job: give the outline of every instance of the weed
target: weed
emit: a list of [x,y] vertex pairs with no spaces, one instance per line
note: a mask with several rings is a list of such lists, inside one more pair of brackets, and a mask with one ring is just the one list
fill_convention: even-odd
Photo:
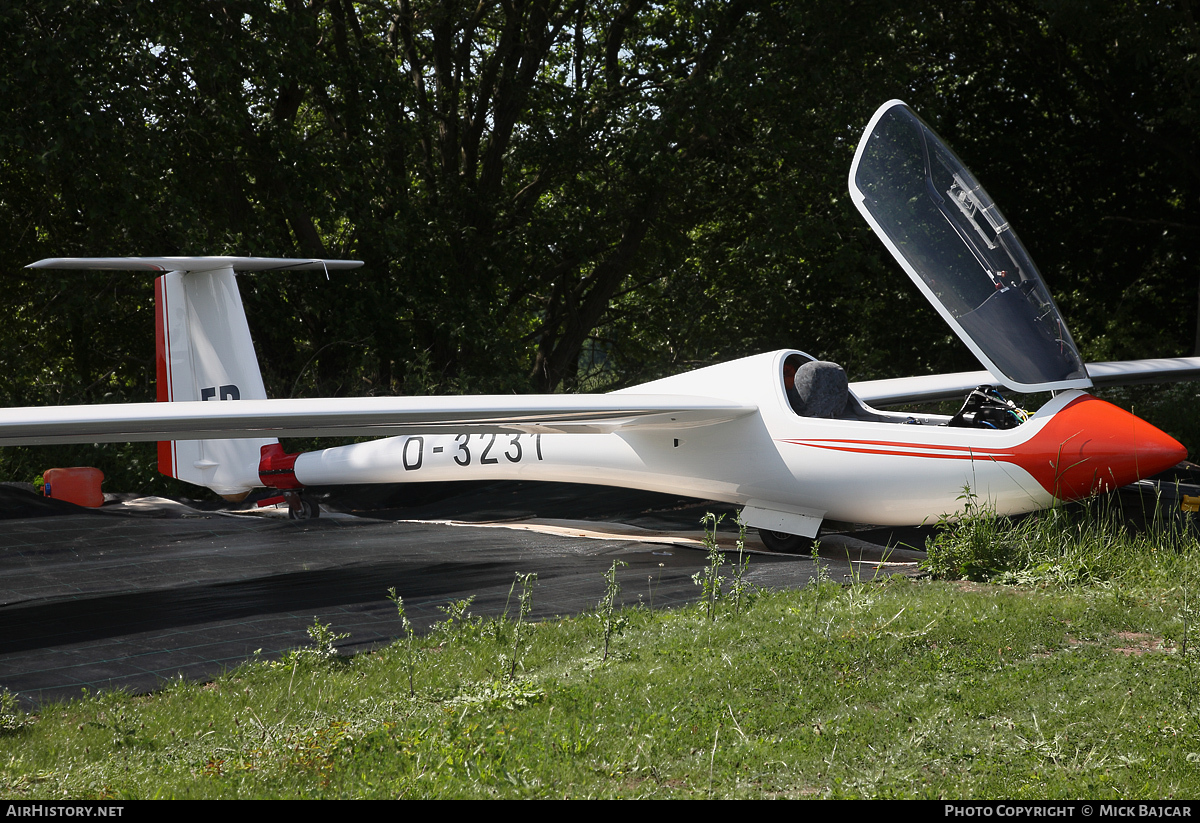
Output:
[[[958,519],[942,518],[939,533],[927,542],[927,558],[921,567],[936,578],[959,578],[1008,584],[1070,587],[1130,578],[1174,565],[1168,558],[1189,555],[1197,550],[1197,540],[1189,525],[1179,514],[1157,503],[1143,514],[1145,523],[1137,531],[1130,528],[1109,497],[1099,497],[1015,518],[996,517],[994,507],[982,503],[968,487],[958,499],[965,503]],[[1190,612],[1184,614],[1185,632],[1191,630]],[[1185,608],[1191,609],[1190,594],[1185,594]]]
[[20,708],[16,695],[11,692],[6,688],[0,687],[0,732],[7,733],[18,731],[24,726],[26,718],[24,713]]
[[720,573],[724,558],[717,542],[716,534],[718,525],[723,519],[725,515],[717,516],[710,512],[705,515],[701,522],[705,528],[704,544],[707,550],[708,565],[704,569],[693,576],[693,582],[702,587],[702,598],[705,605],[707,616],[710,622],[715,621],[717,602],[721,596],[724,579]]
[[518,582],[521,587],[519,598],[519,606],[518,615],[514,628],[514,638],[510,664],[509,681],[515,680],[516,670],[521,652],[521,643],[522,629],[525,619],[531,611],[532,591],[532,584],[537,578],[537,573],[517,573],[514,587]]
[[613,634],[620,634],[628,624],[628,618],[622,614],[614,618],[614,607],[620,592],[620,585],[617,580],[617,568],[627,566],[624,561],[614,560],[604,577],[606,584],[605,593],[598,605],[599,615],[603,629],[603,649],[602,662],[607,660],[610,644],[610,640]]
[[481,706],[495,710],[515,710],[539,703],[545,698],[544,692],[515,681],[492,681],[460,694],[446,702],[446,707],[467,706]]
[[397,594],[396,589],[393,587],[388,589],[388,598],[396,606],[405,634],[405,653],[410,692],[410,697],[415,694],[414,679],[415,658],[413,645],[414,637],[413,627],[406,615],[402,597]]
[[741,520],[740,512],[737,522],[739,529],[739,535],[736,543],[738,554],[733,573],[730,593],[734,601],[734,611],[735,617],[740,615],[743,599],[748,597],[753,592],[753,586],[744,580],[744,576],[749,564],[749,558],[745,553],[745,546],[746,524]]
[[144,724],[139,722],[137,710],[129,704],[129,697],[125,693],[117,691],[104,691],[97,695],[97,712],[94,719],[83,725],[111,732],[110,744],[115,750],[137,746],[140,742],[139,735],[145,728]]
[[301,650],[304,654],[324,662],[337,659],[340,655],[335,647],[336,643],[350,637],[350,633],[335,633],[330,624],[321,624],[318,618],[314,617],[314,623],[306,631],[311,640],[310,648]]
[[820,563],[820,541],[815,540],[811,550],[811,556],[815,569],[815,574],[814,619],[818,616],[819,610],[824,592],[825,585],[828,581],[828,574],[827,569]]
[[474,594],[466,599],[454,601],[438,608],[447,616],[446,620],[436,623],[433,631],[449,633],[457,625],[467,624],[471,622],[472,615],[469,609],[475,598]]
[[994,506],[981,502],[977,494],[969,486],[965,486],[957,499],[962,505],[961,514],[955,519],[948,515],[938,519],[939,532],[927,541],[927,557],[921,567],[936,578],[962,578],[979,581],[989,580],[992,576],[1011,567],[1013,558],[1012,532],[1006,527],[1010,521],[1002,521],[997,517]]
[[649,594],[649,607],[653,612],[654,604],[654,596],[661,579],[662,569],[665,569],[665,563],[658,563],[659,572],[657,576],[652,574],[647,576],[647,583]]

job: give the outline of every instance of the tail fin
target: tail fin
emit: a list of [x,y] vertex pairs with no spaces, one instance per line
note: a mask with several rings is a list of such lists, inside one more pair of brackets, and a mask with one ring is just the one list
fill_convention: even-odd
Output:
[[[267,398],[232,266],[205,271],[173,271],[158,278],[155,282],[157,399],[161,401],[219,401]],[[258,474],[262,447],[279,443],[276,439],[160,441],[157,448],[160,473],[191,483],[205,486],[224,496],[237,497],[260,485]]]
[[[272,271],[293,270],[344,271],[362,266],[361,261],[232,257],[161,257],[157,258],[51,258],[32,264],[28,268],[167,272],[155,281],[157,400],[162,401],[219,401],[267,398],[233,271]],[[223,496],[236,498],[265,483],[260,478],[260,465],[273,476],[270,486],[286,487],[290,464],[274,438],[192,441],[163,441],[158,444],[159,471],[165,475],[206,487]]]

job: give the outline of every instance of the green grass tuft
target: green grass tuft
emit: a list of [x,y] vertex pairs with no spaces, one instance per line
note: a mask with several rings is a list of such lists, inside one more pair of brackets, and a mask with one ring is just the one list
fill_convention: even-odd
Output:
[[954,522],[942,522],[940,532],[928,541],[924,569],[936,578],[1038,585],[1071,586],[1156,580],[1163,586],[1194,565],[1200,554],[1196,528],[1186,516],[1157,505],[1140,528],[1130,528],[1109,498],[1101,497],[1016,518],[996,518],[994,511],[967,488],[959,499],[963,502],[963,514]]

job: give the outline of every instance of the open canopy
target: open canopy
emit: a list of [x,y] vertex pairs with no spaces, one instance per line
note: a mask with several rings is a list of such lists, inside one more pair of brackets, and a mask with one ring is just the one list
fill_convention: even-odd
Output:
[[943,141],[906,104],[894,99],[876,111],[859,145],[850,174],[850,194],[856,206],[923,293],[994,377],[1011,389],[1024,392],[1091,387],[1089,376],[1062,318],[1032,260],[986,191]]

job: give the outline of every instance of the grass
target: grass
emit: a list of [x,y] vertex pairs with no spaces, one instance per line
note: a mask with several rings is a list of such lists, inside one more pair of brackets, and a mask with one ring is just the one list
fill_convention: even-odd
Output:
[[[155,695],[100,694],[23,715],[10,698],[0,701],[0,791],[7,798],[276,797],[741,797],[1170,798],[1200,794],[1200,653],[1195,636],[1197,542],[1187,531],[1162,530],[1149,540],[1091,512],[1061,511],[1040,525],[970,518],[949,530],[942,555],[967,557],[954,541],[977,541],[986,521],[992,539],[1020,549],[993,553],[1000,561],[975,561],[974,580],[899,577],[839,587],[825,580],[802,591],[760,592],[736,606],[729,595],[672,611],[625,609],[621,634],[607,633],[595,615],[532,624],[471,616],[464,601],[436,631],[351,660],[336,655],[337,637],[313,627],[313,648],[278,660],[251,662],[210,683],[173,682]],[[959,576],[950,562],[938,574]]]
[[1054,584],[1061,586],[1100,584],[1117,580],[1127,583],[1150,583],[1163,577],[1190,580],[1190,564],[1199,533],[1193,517],[1169,510],[1161,501],[1150,505],[1134,527],[1110,497],[1101,497],[1037,512],[1015,519],[995,517],[992,509],[967,488],[959,498],[964,514],[958,523],[943,522],[941,532],[929,542],[924,569],[937,577],[1036,585]]

